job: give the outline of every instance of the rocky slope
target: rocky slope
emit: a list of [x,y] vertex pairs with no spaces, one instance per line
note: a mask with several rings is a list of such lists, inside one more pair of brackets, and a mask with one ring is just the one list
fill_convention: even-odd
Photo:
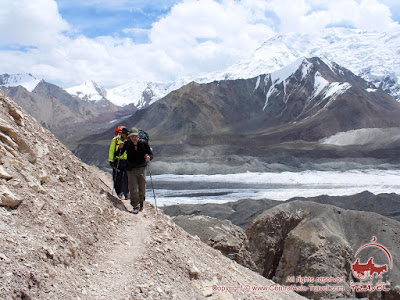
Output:
[[233,225],[230,221],[218,219],[206,216],[197,216],[189,215],[191,216],[180,215],[173,218],[175,223],[193,236],[198,236],[201,241],[220,251],[229,258],[250,269],[254,270],[257,269],[250,255],[248,240],[244,230],[237,226]]
[[145,299],[247,299],[302,299],[296,293],[281,290],[272,282],[230,260],[215,250],[207,246],[175,225],[172,220],[146,203],[144,213],[137,215],[130,214],[126,207],[131,208],[127,203],[122,203],[111,195],[110,176],[84,164],[78,159],[45,129],[4,94],[0,92],[0,256],[0,299],[110,299],[114,298]]
[[[192,219],[203,220],[206,215],[230,221],[246,229],[246,236],[241,239],[250,245],[249,252],[260,273],[264,276],[282,284],[289,284],[286,278],[314,278],[322,277],[347,279],[339,284],[346,289],[341,293],[320,291],[316,292],[308,291],[302,293],[311,299],[318,299],[323,296],[330,298],[339,296],[348,297],[366,297],[370,299],[398,299],[400,292],[400,272],[396,262],[383,279],[391,282],[391,291],[383,294],[371,291],[362,293],[353,291],[350,286],[352,281],[358,282],[351,272],[351,265],[355,260],[356,251],[364,244],[368,244],[375,235],[378,242],[388,248],[393,258],[400,252],[400,240],[398,233],[400,223],[398,222],[399,194],[383,194],[375,195],[367,192],[354,195],[332,197],[325,195],[307,198],[296,197],[284,202],[269,200],[243,200],[222,204],[176,205],[162,208],[165,212],[178,220],[184,220],[179,224],[189,232],[196,232],[203,242],[210,244],[217,232],[220,240],[231,241],[230,229],[220,230],[214,228],[218,226],[208,226],[206,221],[197,228],[193,228],[193,224],[187,221]],[[383,265],[388,263],[386,257],[380,257],[379,263],[376,248],[363,253],[361,262],[365,264],[370,256],[374,257],[375,263]],[[318,283],[326,288],[327,284]],[[236,226],[231,226],[232,232]],[[214,225],[219,223],[213,220]]]
[[[391,290],[387,292],[377,292],[369,291],[363,295],[372,299],[397,299],[400,295],[400,271],[398,263],[398,258],[400,254],[400,239],[398,235],[400,223],[374,213],[345,210],[333,206],[323,205],[312,202],[293,201],[273,208],[260,215],[245,229],[250,242],[250,250],[261,274],[268,278],[272,278],[279,283],[286,283],[288,276],[316,278],[320,277],[331,278],[344,278],[342,285],[345,289],[339,292],[307,291],[300,293],[317,300],[325,296],[329,297],[362,295],[351,289],[352,281],[357,281],[351,271],[351,265],[355,260],[358,249],[371,241],[372,237],[376,237],[378,242],[389,250],[393,259],[393,268],[387,267],[387,273],[382,274],[382,281],[390,283]],[[389,264],[389,260],[384,251],[378,251],[373,247],[363,250],[361,262],[366,263],[369,257],[373,257],[375,263],[379,265]]]

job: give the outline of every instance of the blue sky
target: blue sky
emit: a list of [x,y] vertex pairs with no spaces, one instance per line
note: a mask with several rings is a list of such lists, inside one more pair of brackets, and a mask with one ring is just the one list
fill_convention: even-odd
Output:
[[294,32],[317,34],[327,27],[341,26],[372,31],[399,31],[400,1],[393,0],[187,0],[37,0],[0,0],[0,73],[28,73],[65,87],[81,84],[84,80],[93,80],[108,88],[132,81],[172,81],[184,76],[194,76],[223,69],[235,63],[253,51],[268,39],[278,34]]
[[[118,4],[113,1],[86,1],[56,0],[59,10],[60,15],[71,24],[73,24],[76,30],[81,33],[90,38],[94,38],[98,36],[105,36],[109,35],[123,37],[129,35],[122,30],[129,28],[151,29],[153,23],[157,21],[163,16],[167,15],[173,5],[179,2],[170,0],[164,1],[144,1],[140,0],[132,1],[120,1]],[[134,42],[143,43],[148,42],[147,36],[143,35],[138,35]]]

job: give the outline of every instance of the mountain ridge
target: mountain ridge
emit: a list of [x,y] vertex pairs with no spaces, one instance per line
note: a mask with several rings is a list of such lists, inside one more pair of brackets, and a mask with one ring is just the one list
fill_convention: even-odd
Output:
[[109,126],[109,122],[122,118],[136,111],[136,108],[129,106],[122,108],[116,106],[106,99],[102,99],[96,102],[82,100],[77,97],[71,95],[61,88],[56,85],[41,80],[31,92],[20,85],[7,87],[0,87],[4,91],[15,101],[25,109],[45,127],[51,130],[58,138],[64,142],[72,141],[76,140],[76,135],[80,138],[85,134],[99,130],[103,130]]

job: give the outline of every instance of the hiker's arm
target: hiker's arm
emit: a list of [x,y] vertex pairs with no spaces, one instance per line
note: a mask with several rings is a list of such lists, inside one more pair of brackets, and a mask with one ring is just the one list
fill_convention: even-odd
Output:
[[147,143],[147,150],[146,148],[147,152],[146,150],[147,154],[146,152],[145,157],[146,162],[151,162],[149,161],[153,159],[153,154],[150,146]]
[[110,167],[113,168],[113,164],[115,151],[115,139],[113,139],[110,146],[109,153],[109,159]]
[[118,150],[115,152],[117,152],[116,156],[119,156],[123,154],[127,149],[127,142],[123,142],[125,143],[120,143],[118,146]]

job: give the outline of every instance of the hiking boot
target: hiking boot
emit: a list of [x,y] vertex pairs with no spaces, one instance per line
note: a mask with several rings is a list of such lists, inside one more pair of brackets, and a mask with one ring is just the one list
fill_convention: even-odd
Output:
[[143,211],[143,206],[140,206],[139,208],[139,212]]
[[124,198],[125,196],[125,200],[129,200],[130,199],[128,194],[125,194]]
[[139,205],[134,207],[133,208],[132,213],[137,214],[140,210],[140,206]]

